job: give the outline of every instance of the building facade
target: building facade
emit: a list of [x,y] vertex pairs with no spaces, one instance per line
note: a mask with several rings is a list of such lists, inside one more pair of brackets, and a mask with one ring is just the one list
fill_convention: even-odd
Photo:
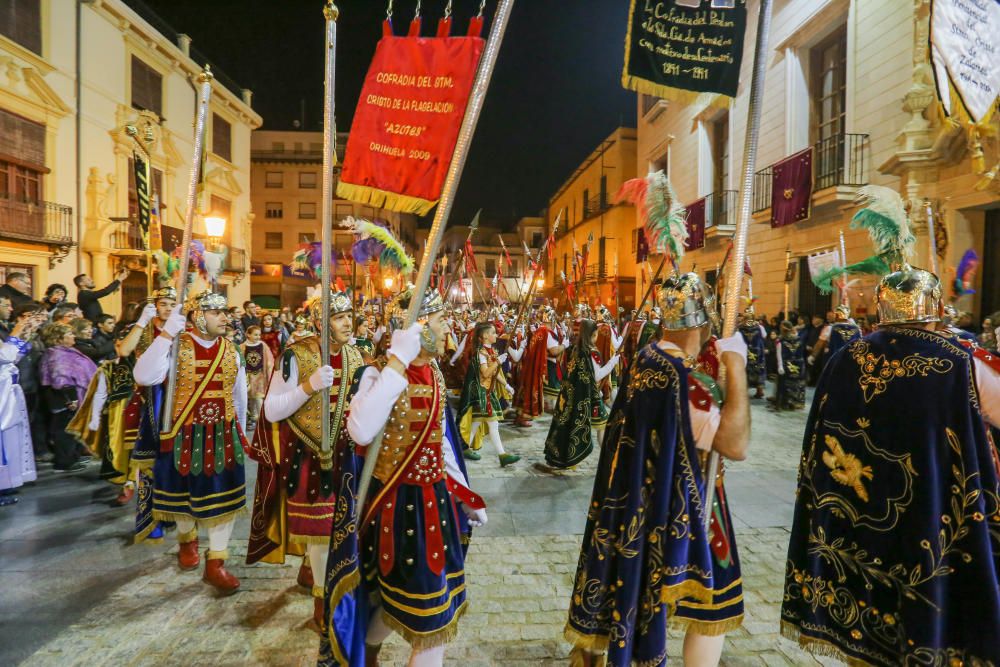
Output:
[[[323,132],[260,130],[253,133],[251,155],[251,188],[253,207],[257,214],[252,240],[252,299],[263,307],[273,309],[283,306],[299,307],[307,296],[307,290],[318,282],[315,277],[293,270],[291,263],[294,254],[304,245],[321,240]],[[334,242],[337,258],[336,275],[347,288],[353,286],[372,297],[385,279],[370,267],[354,267],[353,262],[343,260],[345,252],[349,257],[353,236],[338,226],[346,217],[354,217],[384,221],[412,256],[417,250],[416,217],[336,198],[333,205]],[[348,133],[339,133],[337,140],[337,154],[343,157]],[[335,180],[341,171],[336,167]]]
[[[194,80],[206,62],[189,40],[136,2],[135,9],[120,0],[63,3],[52,0],[18,0],[0,15],[0,61],[5,75],[0,83],[0,275],[19,270],[31,275],[35,299],[53,282],[70,286],[68,299],[76,299],[73,276],[88,272],[102,288],[123,263],[134,269],[123,290],[102,300],[105,312],[118,313],[124,301],[138,301],[146,296],[145,254],[137,224],[137,208],[132,159],[136,150],[149,152],[153,192],[160,202],[164,249],[172,252],[183,232],[190,167],[193,159],[193,118],[197,92]],[[254,217],[250,202],[250,134],[262,121],[250,106],[251,92],[238,87],[216,69],[206,132],[207,155],[194,229],[195,238],[207,239],[203,218],[210,214],[228,220],[223,242],[228,249],[218,287],[236,301],[249,294],[247,248]]]
[[[631,204],[613,202],[615,194],[624,182],[636,176],[638,138],[636,129],[619,127],[593,150],[549,201],[546,223],[548,230],[553,230],[556,219],[560,220],[553,247],[547,258],[546,295],[556,302],[559,310],[571,310],[576,303],[601,304],[613,309],[620,307],[630,311],[641,297],[642,268],[635,262],[636,240],[636,210]],[[589,252],[583,252],[589,242]]]
[[[957,307],[982,317],[1000,308],[1000,270],[992,260],[1000,249],[1000,190],[996,179],[979,190],[971,156],[983,150],[987,166],[997,162],[997,145],[943,120],[936,98],[928,53],[928,0],[881,2],[850,0],[788,0],[775,2],[771,39],[764,55],[768,62],[753,195],[753,217],[749,233],[748,254],[758,314],[775,315],[783,309],[787,276],[789,311],[823,315],[842,298],[842,294],[823,295],[812,285],[807,265],[809,255],[839,248],[842,231],[848,264],[872,254],[867,233],[849,228],[858,187],[871,183],[894,188],[909,202],[918,244],[914,265],[931,266],[924,204],[929,204],[937,222],[940,272],[944,281],[967,248],[976,248],[984,261],[974,295],[961,298]],[[747,38],[739,94],[729,109],[718,109],[706,95],[693,105],[639,96],[637,169],[641,173],[657,169],[666,170],[682,202],[689,205],[705,198],[705,245],[687,253],[682,268],[699,267],[712,282],[735,228],[744,149],[754,39]],[[784,227],[771,227],[773,197],[792,196],[790,189],[772,192],[775,167],[806,150],[812,157],[812,190],[807,217]],[[860,316],[874,314],[873,279],[849,282],[843,296]],[[756,32],[757,2],[749,5],[750,33]]]

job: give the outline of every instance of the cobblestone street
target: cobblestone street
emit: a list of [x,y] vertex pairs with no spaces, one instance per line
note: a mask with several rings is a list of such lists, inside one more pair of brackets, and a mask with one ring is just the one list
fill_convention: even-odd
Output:
[[[0,605],[0,664],[53,665],[241,665],[245,664],[312,665],[318,636],[304,623],[311,613],[311,598],[294,583],[299,559],[293,558],[284,566],[244,566],[248,517],[238,523],[231,546],[230,568],[243,582],[238,595],[218,600],[200,580],[200,572],[183,573],[177,569],[173,533],[159,546],[130,546],[131,509],[112,508],[113,489],[96,481],[96,466],[79,476],[54,478],[50,472],[22,493],[21,503],[0,513],[0,575],[4,582]],[[445,662],[452,665],[566,665],[569,647],[561,638],[597,454],[569,474],[552,477],[536,471],[548,422],[546,418],[530,430],[502,429],[506,446],[523,457],[519,464],[503,470],[492,456],[469,464],[474,486],[489,502],[489,524],[475,533],[467,564],[470,606]],[[817,662],[777,635],[784,564],[805,413],[770,413],[761,401],[754,401],[752,442],[749,461],[730,465],[726,475],[742,562],[747,614],[743,628],[727,637],[724,665],[809,665]],[[404,665],[407,647],[395,636],[382,652],[383,664]],[[670,645],[672,664],[680,664],[677,637]]]

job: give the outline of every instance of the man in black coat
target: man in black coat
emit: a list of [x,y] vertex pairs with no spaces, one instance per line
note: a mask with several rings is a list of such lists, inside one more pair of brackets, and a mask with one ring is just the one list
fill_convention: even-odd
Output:
[[101,290],[94,290],[95,284],[92,278],[85,274],[80,274],[74,278],[74,283],[78,289],[78,302],[84,317],[95,324],[99,316],[103,314],[103,308],[98,300],[117,291],[129,273],[128,268],[122,268],[111,283]]
[[0,296],[9,298],[13,308],[23,304],[30,303],[34,300],[30,295],[31,289],[31,282],[29,276],[22,272],[13,272],[7,274],[6,283],[0,287]]

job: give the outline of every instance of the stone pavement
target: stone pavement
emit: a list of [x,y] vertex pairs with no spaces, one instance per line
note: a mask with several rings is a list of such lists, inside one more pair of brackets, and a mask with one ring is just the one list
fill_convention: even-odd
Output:
[[[200,573],[183,573],[176,569],[172,534],[162,546],[128,545],[132,511],[108,506],[114,491],[96,481],[96,468],[80,476],[54,478],[50,473],[23,492],[21,504],[0,511],[0,664],[38,665],[312,665],[318,638],[304,623],[311,613],[311,598],[295,585],[297,558],[282,566],[242,566],[248,529],[246,516],[236,525],[230,563],[244,585],[236,596],[219,600],[200,581]],[[596,453],[575,471],[554,477],[536,471],[531,464],[541,460],[547,418],[530,430],[502,429],[506,447],[524,456],[519,464],[503,470],[492,456],[469,465],[474,486],[489,502],[489,524],[475,533],[467,564],[470,606],[455,643],[448,648],[447,665],[567,665],[568,648],[561,636],[597,458]],[[728,636],[724,665],[813,665],[817,662],[777,635],[784,565],[805,413],[770,414],[759,400],[754,402],[750,459],[729,465],[726,475],[743,569],[747,614],[744,627]],[[407,647],[395,636],[382,652],[383,664],[404,665]],[[671,664],[678,664],[679,637],[670,643]]]

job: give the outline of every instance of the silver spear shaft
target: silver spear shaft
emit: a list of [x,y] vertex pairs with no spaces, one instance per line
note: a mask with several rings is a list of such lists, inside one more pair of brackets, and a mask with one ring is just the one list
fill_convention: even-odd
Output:
[[[194,142],[194,155],[190,172],[186,204],[187,205],[182,242],[182,253],[179,270],[178,302],[182,308],[187,296],[190,253],[194,217],[196,212],[198,196],[198,187],[207,115],[211,94],[211,82],[213,77],[207,64],[196,80],[199,85]],[[168,432],[172,429],[177,373],[177,359],[179,347],[179,335],[174,338],[170,349],[167,388],[162,410],[162,430]]]
[[[335,159],[336,133],[334,113],[335,103],[336,31],[339,11],[335,4],[329,0],[323,10],[326,28],[325,41],[324,134],[323,156],[321,258],[321,354],[323,366],[330,363],[330,291],[332,263],[333,182]],[[322,413],[325,417],[321,421],[321,449],[325,452],[331,451],[330,390],[324,390],[322,397]]]
[[[515,0],[501,0],[497,10],[479,67],[444,185],[443,190],[428,237],[411,297],[405,325],[409,327],[416,322],[423,296],[429,281],[433,259],[437,255],[445,227],[450,216],[461,175],[464,169],[473,137],[486,96],[513,6]],[[364,468],[359,483],[357,499],[358,520],[362,520],[363,510],[383,437],[382,431],[367,448]]]
[[[747,131],[745,141],[740,208],[740,213],[733,239],[733,260],[732,269],[727,277],[725,309],[722,336],[727,337],[735,332],[737,315],[744,271],[747,241],[752,212],[752,191],[760,125],[767,61],[765,54],[769,37],[772,8],[772,0],[761,0],[760,4],[749,103]],[[711,450],[706,475],[706,499],[703,520],[706,531],[710,524],[720,457],[716,450]]]

